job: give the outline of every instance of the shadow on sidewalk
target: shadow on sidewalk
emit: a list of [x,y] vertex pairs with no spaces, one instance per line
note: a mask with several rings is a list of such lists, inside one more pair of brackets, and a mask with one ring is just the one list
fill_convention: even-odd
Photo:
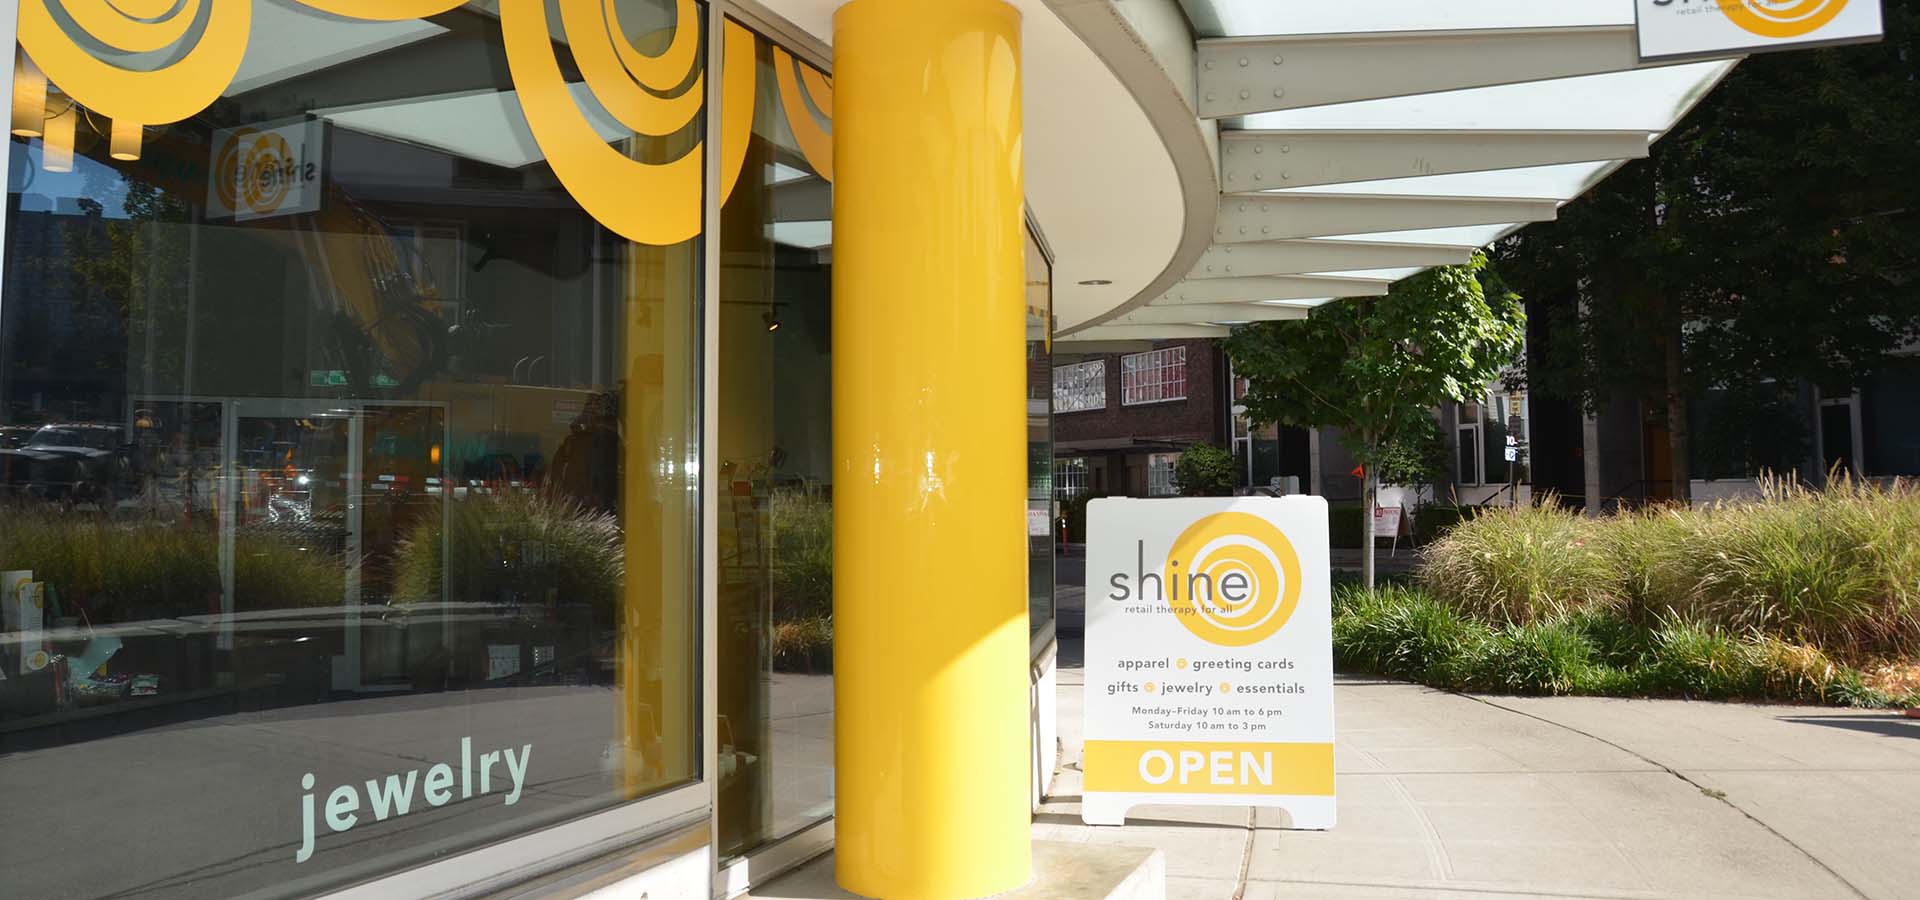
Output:
[[1920,739],[1920,720],[1911,719],[1899,712],[1878,716],[1844,715],[1821,716],[1813,715],[1777,717],[1779,721],[1844,729],[1888,736]]

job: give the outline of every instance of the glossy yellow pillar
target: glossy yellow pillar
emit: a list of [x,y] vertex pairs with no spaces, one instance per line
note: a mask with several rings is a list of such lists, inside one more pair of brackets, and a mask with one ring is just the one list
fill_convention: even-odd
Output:
[[849,891],[889,900],[956,900],[1016,889],[1029,878],[1025,447],[1024,274],[1019,13],[1001,0],[852,0],[835,17],[833,354],[835,486],[836,848],[838,882]]

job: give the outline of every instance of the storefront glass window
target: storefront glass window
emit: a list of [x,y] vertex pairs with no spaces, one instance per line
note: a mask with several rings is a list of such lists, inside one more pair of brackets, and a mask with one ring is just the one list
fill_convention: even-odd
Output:
[[[364,22],[289,0],[175,5],[202,15],[166,48],[104,50],[165,28],[124,17],[116,34],[93,35],[39,3],[21,4],[0,326],[0,785],[12,819],[0,848],[7,897],[306,896],[483,845],[698,779],[698,415],[704,54],[698,6],[666,0],[621,0],[587,18],[549,16],[538,2],[438,4],[430,18]],[[619,56],[653,60],[643,92]],[[385,14],[385,4],[333,2],[326,7]],[[574,101],[526,108],[530,96]]]
[[1030,630],[1037,634],[1053,619],[1054,563],[1054,524],[1057,514],[1053,500],[1052,384],[1051,347],[1051,266],[1038,242],[1029,234],[1026,241],[1027,305],[1027,371],[1028,461],[1029,615]]
[[739,178],[722,205],[720,242],[718,514],[719,852],[736,857],[831,816],[833,805],[831,276],[831,81],[767,39],[755,36],[751,48],[758,74],[752,128]]

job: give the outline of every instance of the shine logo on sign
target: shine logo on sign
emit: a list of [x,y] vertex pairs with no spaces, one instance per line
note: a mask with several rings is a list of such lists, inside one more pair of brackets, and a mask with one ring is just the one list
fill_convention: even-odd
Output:
[[[1698,0],[1702,6],[1717,5],[1730,22],[1747,31],[1767,38],[1784,39],[1806,36],[1832,22],[1847,6],[1849,0]],[[1692,5],[1697,0],[1651,0],[1654,6]]]
[[1219,647],[1241,647],[1259,643],[1276,634],[1291,617],[1299,601],[1302,586],[1299,555],[1286,535],[1269,521],[1247,513],[1229,511],[1206,516],[1190,525],[1173,543],[1160,573],[1144,571],[1144,542],[1137,542],[1135,573],[1115,572],[1109,578],[1110,600],[1120,602],[1139,600],[1167,603],[1179,622],[1197,637]]
[[1750,53],[1880,40],[1883,30],[1881,4],[1875,0],[1636,0],[1636,36],[1641,60],[1692,58],[1700,59],[1733,58]]

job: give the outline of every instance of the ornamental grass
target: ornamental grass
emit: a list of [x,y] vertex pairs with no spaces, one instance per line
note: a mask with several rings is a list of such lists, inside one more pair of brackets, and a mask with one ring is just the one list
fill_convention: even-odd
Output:
[[1884,658],[1920,658],[1920,492],[1910,481],[1878,486],[1836,475],[1825,490],[1813,490],[1778,480],[1766,480],[1757,499],[1692,509],[1668,507],[1589,518],[1547,502],[1530,508],[1489,511],[1460,524],[1423,551],[1419,585],[1463,613],[1493,625],[1523,625],[1591,612],[1614,612],[1643,629],[1671,621],[1708,627],[1741,637],[1769,637],[1853,662]]

